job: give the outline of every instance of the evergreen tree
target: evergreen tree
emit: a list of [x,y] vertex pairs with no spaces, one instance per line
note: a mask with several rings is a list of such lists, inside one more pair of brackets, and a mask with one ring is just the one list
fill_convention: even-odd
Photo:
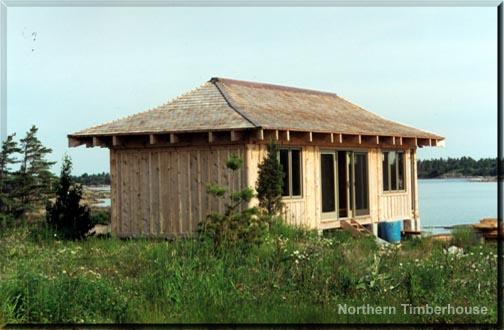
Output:
[[256,184],[256,189],[260,207],[264,208],[270,216],[275,215],[281,210],[282,206],[282,200],[281,202],[284,175],[283,170],[278,158],[278,146],[274,141],[270,141],[267,146],[267,155],[261,164],[259,164],[259,175]]
[[15,133],[8,136],[2,145],[0,153],[0,213],[9,213],[14,203],[12,193],[13,176],[11,166],[19,162],[13,155],[20,152],[19,148],[16,141],[14,139]]
[[[254,195],[252,188],[248,187],[233,192],[228,187],[224,187],[214,183],[207,184],[207,193],[223,201],[224,205],[224,213],[218,212],[213,212],[207,215],[206,219],[199,223],[198,228],[198,232],[201,237],[209,238],[213,241],[215,249],[219,250],[225,247],[237,246],[245,251],[253,245],[260,244],[267,229],[267,224],[262,218],[257,215],[258,211],[256,207],[244,207],[250,202]],[[231,155],[226,164],[227,168],[231,171],[231,176],[238,175],[239,171],[243,164],[243,160],[236,155]]]
[[72,163],[69,157],[65,156],[62,167],[58,185],[56,189],[56,200],[54,203],[48,202],[46,209],[46,220],[49,226],[53,227],[64,239],[84,239],[92,226],[89,207],[80,205],[80,201],[82,196],[82,185],[74,183],[70,174],[71,173]]
[[21,216],[28,210],[32,209],[38,204],[42,204],[47,201],[48,197],[52,191],[52,182],[53,176],[50,171],[50,167],[56,162],[47,161],[46,156],[52,152],[52,149],[43,146],[41,142],[36,136],[38,128],[33,125],[24,138],[20,140],[20,152],[22,157],[20,161],[21,165],[16,177],[16,196],[19,202],[18,208],[18,212]]

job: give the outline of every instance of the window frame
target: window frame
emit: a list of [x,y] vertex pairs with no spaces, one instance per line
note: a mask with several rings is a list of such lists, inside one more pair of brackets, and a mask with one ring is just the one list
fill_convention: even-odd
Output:
[[[287,160],[288,164],[287,165],[288,171],[287,176],[287,180],[289,187],[289,194],[284,196],[282,191],[282,199],[303,199],[303,191],[304,187],[303,182],[303,161],[302,148],[292,147],[280,147],[278,153],[278,159],[280,163],[280,151],[286,151],[288,152],[287,156]],[[293,195],[293,184],[292,177],[293,179],[292,162],[292,151],[294,150],[299,152],[299,177],[300,195]]]
[[[382,158],[382,171],[381,175],[382,179],[382,192],[386,194],[397,193],[403,193],[407,192],[406,177],[406,152],[403,150],[381,150]],[[385,182],[383,182],[383,177],[385,169],[383,165],[385,159],[388,155],[389,152],[396,152],[395,169],[395,173],[394,173],[396,181],[396,185],[399,186],[399,168],[401,164],[399,162],[399,154],[402,153],[403,185],[403,189],[394,189],[391,187],[392,183],[392,176],[391,165],[387,162],[387,166],[386,171],[387,169],[388,180],[387,185],[390,189],[386,190]]]

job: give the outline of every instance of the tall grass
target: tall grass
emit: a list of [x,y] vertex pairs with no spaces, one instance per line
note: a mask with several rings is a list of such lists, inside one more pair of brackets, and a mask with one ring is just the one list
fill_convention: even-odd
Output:
[[[475,244],[466,247],[463,255],[446,254],[443,245],[428,239],[406,242],[401,246],[379,247],[372,238],[355,239],[344,232],[327,233],[321,236],[314,232],[274,223],[264,243],[245,252],[242,248],[229,249],[215,255],[212,243],[193,239],[181,239],[170,241],[137,239],[127,240],[93,238],[80,242],[61,241],[45,228],[25,226],[7,231],[0,235],[0,323],[77,323],[140,322],[144,323],[187,322],[195,323],[232,322],[260,323],[321,322],[494,322],[496,318],[496,249],[494,245]],[[403,315],[401,303],[486,306],[491,312],[487,315]],[[338,304],[358,305],[367,304],[381,306],[396,306],[399,312],[395,315],[343,315],[338,313]]]

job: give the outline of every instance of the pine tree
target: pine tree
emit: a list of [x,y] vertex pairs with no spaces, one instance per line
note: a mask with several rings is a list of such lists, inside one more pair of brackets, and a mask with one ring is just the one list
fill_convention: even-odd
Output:
[[9,213],[14,203],[12,193],[13,176],[11,166],[19,162],[13,155],[20,152],[19,148],[16,141],[14,139],[15,133],[8,136],[2,145],[0,153],[0,213]]
[[64,239],[81,239],[85,238],[87,234],[92,227],[90,216],[90,209],[86,206],[80,205],[80,201],[82,197],[82,185],[74,183],[71,175],[72,163],[70,157],[66,156],[64,158],[58,185],[56,189],[56,200],[54,203],[48,202],[46,209],[46,220],[49,226],[56,230]]
[[52,152],[52,149],[45,147],[37,137],[38,128],[33,125],[24,138],[20,140],[21,165],[16,177],[15,183],[16,189],[16,196],[18,200],[18,212],[20,216],[28,210],[34,209],[37,205],[42,204],[47,201],[48,197],[52,191],[52,175],[49,168],[56,162],[47,161],[46,156]]
[[283,179],[284,175],[283,170],[278,158],[278,146],[274,141],[270,141],[267,146],[267,155],[261,164],[259,164],[259,175],[256,184],[256,189],[260,207],[264,208],[270,216],[276,215],[281,210],[283,206],[281,199],[282,197]]
[[[252,188],[248,187],[233,192],[228,187],[224,187],[214,183],[207,184],[207,193],[223,201],[225,209],[223,213],[215,211],[207,215],[206,219],[199,223],[198,231],[201,237],[206,237],[212,239],[215,247],[218,250],[224,247],[238,246],[245,251],[253,245],[261,243],[267,228],[267,224],[262,218],[257,215],[258,211],[256,207],[244,207],[250,202],[254,195]],[[226,164],[227,168],[231,171],[231,176],[238,175],[238,171],[243,165],[243,160],[236,155],[231,155]]]

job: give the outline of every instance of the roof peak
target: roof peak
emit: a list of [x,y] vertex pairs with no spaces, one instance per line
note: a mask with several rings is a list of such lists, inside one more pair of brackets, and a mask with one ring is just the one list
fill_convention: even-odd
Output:
[[240,80],[228,78],[217,77],[213,77],[208,81],[212,83],[220,82],[226,84],[232,84],[245,86],[255,88],[259,88],[275,90],[279,90],[309,94],[333,96],[337,96],[337,94],[335,93],[323,91],[309,89],[294,87],[282,85],[268,83]]

